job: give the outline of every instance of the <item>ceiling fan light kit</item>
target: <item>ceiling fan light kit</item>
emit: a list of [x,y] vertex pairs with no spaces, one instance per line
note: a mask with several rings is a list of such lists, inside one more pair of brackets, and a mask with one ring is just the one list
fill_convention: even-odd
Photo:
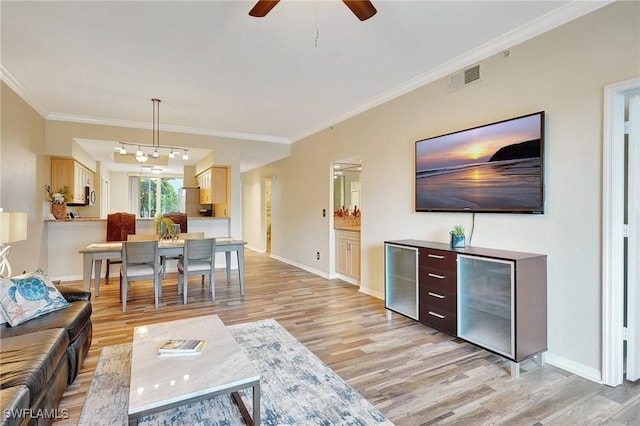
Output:
[[[370,18],[376,14],[377,10],[369,0],[343,0],[343,2],[361,22]],[[250,11],[248,15],[255,17],[265,17],[277,4],[280,0],[259,0]]]
[[[160,99],[154,98],[150,100],[153,102],[152,142],[152,145],[146,144],[138,144],[119,141],[119,145],[114,148],[120,155],[127,155],[127,146],[136,147],[138,148],[135,154],[136,160],[141,164],[145,163],[150,157],[156,159],[161,156],[160,150],[168,149],[168,158],[174,158],[181,151],[183,152],[182,159],[187,161],[189,158],[187,149],[160,145],[159,120],[159,107]],[[155,166],[150,170],[155,174],[159,174],[163,170]],[[141,147],[150,148],[153,152],[150,154],[144,153]]]

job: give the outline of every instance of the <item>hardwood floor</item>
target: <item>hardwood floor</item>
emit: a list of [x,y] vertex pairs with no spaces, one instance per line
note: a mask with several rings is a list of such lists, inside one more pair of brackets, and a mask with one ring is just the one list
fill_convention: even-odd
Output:
[[[206,284],[202,289],[198,278],[190,281],[188,306],[176,296],[176,275],[168,275],[163,284],[164,295],[160,309],[155,310],[151,283],[135,283],[127,304],[127,312],[123,315],[118,297],[117,277],[101,287],[99,297],[93,297],[93,339],[91,349],[76,381],[67,389],[60,408],[68,410],[69,418],[57,424],[76,424],[102,347],[132,341],[132,328],[137,325],[215,313],[228,325],[269,318],[275,319],[397,425],[598,425],[640,425],[640,382],[613,388],[597,384],[549,365],[541,367],[531,361],[523,362],[520,379],[509,377],[509,364],[501,358],[467,343],[395,314],[387,321],[382,301],[358,292],[357,287],[338,280],[327,280],[264,255],[246,250],[246,291],[244,299],[240,297],[236,273],[227,285],[223,269],[216,272],[216,301],[212,304]],[[81,287],[82,283],[78,281],[65,284]]]

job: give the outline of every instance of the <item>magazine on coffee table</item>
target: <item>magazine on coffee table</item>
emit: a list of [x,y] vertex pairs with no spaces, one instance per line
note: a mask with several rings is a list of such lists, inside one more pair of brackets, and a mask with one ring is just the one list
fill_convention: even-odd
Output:
[[158,350],[158,356],[167,356],[190,355],[195,355],[201,353],[206,343],[206,340],[190,339],[169,339]]

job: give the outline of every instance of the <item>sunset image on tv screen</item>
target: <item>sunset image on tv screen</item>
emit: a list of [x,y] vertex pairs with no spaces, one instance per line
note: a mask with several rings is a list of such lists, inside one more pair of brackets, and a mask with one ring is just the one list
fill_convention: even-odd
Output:
[[416,210],[516,211],[542,212],[542,152],[543,112],[416,142]]

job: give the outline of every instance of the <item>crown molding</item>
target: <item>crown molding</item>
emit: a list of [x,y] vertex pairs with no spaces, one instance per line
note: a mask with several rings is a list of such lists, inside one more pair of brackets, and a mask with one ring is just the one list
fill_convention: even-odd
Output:
[[46,119],[48,112],[46,108],[36,100],[36,97],[34,96],[22,86],[16,78],[2,65],[0,65],[0,80],[4,82],[8,86],[22,99],[37,112],[41,116]]
[[518,28],[467,52],[395,87],[369,99],[351,110],[308,131],[291,138],[292,142],[296,142],[387,102],[467,67],[489,57],[587,14],[616,1],[614,0],[597,0],[593,1],[573,0],[565,5],[534,20]]
[[[220,137],[276,143],[290,144],[291,140],[287,138],[274,136],[248,133],[217,130],[165,124],[160,124],[159,128],[162,131]],[[133,128],[152,129],[152,123],[129,120],[122,120],[71,114],[57,113],[53,112],[46,115],[46,120],[57,121],[61,121],[88,124]]]

